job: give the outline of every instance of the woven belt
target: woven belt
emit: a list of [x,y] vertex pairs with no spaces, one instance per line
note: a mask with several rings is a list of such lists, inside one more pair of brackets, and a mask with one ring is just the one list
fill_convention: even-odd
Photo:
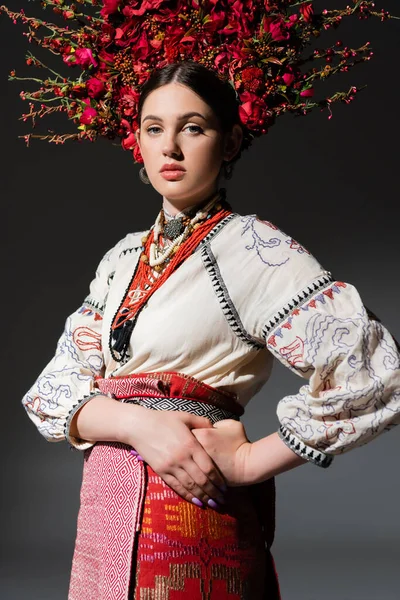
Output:
[[151,373],[139,373],[126,376],[107,378],[99,378],[95,381],[100,391],[105,394],[112,395],[115,399],[140,405],[153,410],[176,410],[189,412],[198,416],[207,416],[212,423],[225,419],[231,419],[240,420],[240,416],[244,413],[244,408],[238,403],[236,395],[228,392],[219,390],[201,382],[194,378],[177,372],[153,372]]

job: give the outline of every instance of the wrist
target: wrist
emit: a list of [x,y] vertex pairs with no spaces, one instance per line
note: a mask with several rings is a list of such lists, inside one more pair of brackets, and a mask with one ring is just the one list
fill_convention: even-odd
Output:
[[246,477],[254,484],[261,482],[306,463],[308,462],[297,455],[285,445],[279,437],[277,433],[274,433],[252,443],[249,451]]
[[125,402],[121,402],[116,425],[116,430],[119,443],[120,442],[135,447],[144,431],[144,427],[143,427],[145,419],[148,418],[149,409],[139,405]]

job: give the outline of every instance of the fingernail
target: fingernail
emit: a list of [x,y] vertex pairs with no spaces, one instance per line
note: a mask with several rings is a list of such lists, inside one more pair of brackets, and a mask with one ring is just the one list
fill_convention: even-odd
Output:
[[138,456],[138,452],[133,449],[131,450],[130,451],[131,454],[136,456],[137,454]]
[[209,506],[215,509],[219,508],[218,507],[218,505],[213,499],[209,499],[207,503]]
[[196,505],[200,507],[201,507],[205,506],[203,504],[198,498],[194,497],[192,498],[192,502]]
[[141,457],[138,453],[137,457],[138,461],[144,461],[143,457]]

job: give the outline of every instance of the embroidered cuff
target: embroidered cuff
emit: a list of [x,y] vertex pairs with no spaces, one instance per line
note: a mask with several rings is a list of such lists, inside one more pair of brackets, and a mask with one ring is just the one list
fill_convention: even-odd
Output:
[[283,425],[278,429],[278,434],[281,440],[294,452],[301,457],[323,468],[329,467],[333,460],[333,456],[325,454],[325,453],[309,446],[308,446],[285,427]]
[[70,429],[71,423],[74,417],[79,410],[88,402],[93,398],[97,396],[103,396],[104,394],[97,390],[96,390],[88,394],[90,395],[85,396],[72,407],[66,419],[64,430],[65,437],[71,448],[72,449],[85,450],[93,446],[95,442],[91,442],[76,438],[70,435]]

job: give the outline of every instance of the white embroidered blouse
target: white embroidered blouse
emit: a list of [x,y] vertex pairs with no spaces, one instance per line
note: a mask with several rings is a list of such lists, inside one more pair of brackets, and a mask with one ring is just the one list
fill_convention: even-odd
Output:
[[124,363],[114,362],[109,349],[110,327],[130,281],[141,251],[141,238],[146,232],[130,233],[105,255],[90,286],[90,293],[81,306],[67,320],[54,357],[22,400],[24,407],[41,434],[50,441],[68,440],[75,447],[86,450],[92,443],[70,437],[68,429],[72,417],[96,391],[96,376],[108,377],[139,372],[176,371],[192,376],[212,386],[235,393],[244,407],[268,380],[274,356],[305,380],[298,393],[282,398],[277,406],[281,437],[293,451],[321,466],[328,466],[334,456],[366,443],[400,422],[400,355],[394,339],[384,325],[370,317],[355,287],[351,284],[335,280],[306,249],[272,224],[253,215],[243,216],[234,213],[219,225],[151,297],[139,315],[131,337],[128,356]]

